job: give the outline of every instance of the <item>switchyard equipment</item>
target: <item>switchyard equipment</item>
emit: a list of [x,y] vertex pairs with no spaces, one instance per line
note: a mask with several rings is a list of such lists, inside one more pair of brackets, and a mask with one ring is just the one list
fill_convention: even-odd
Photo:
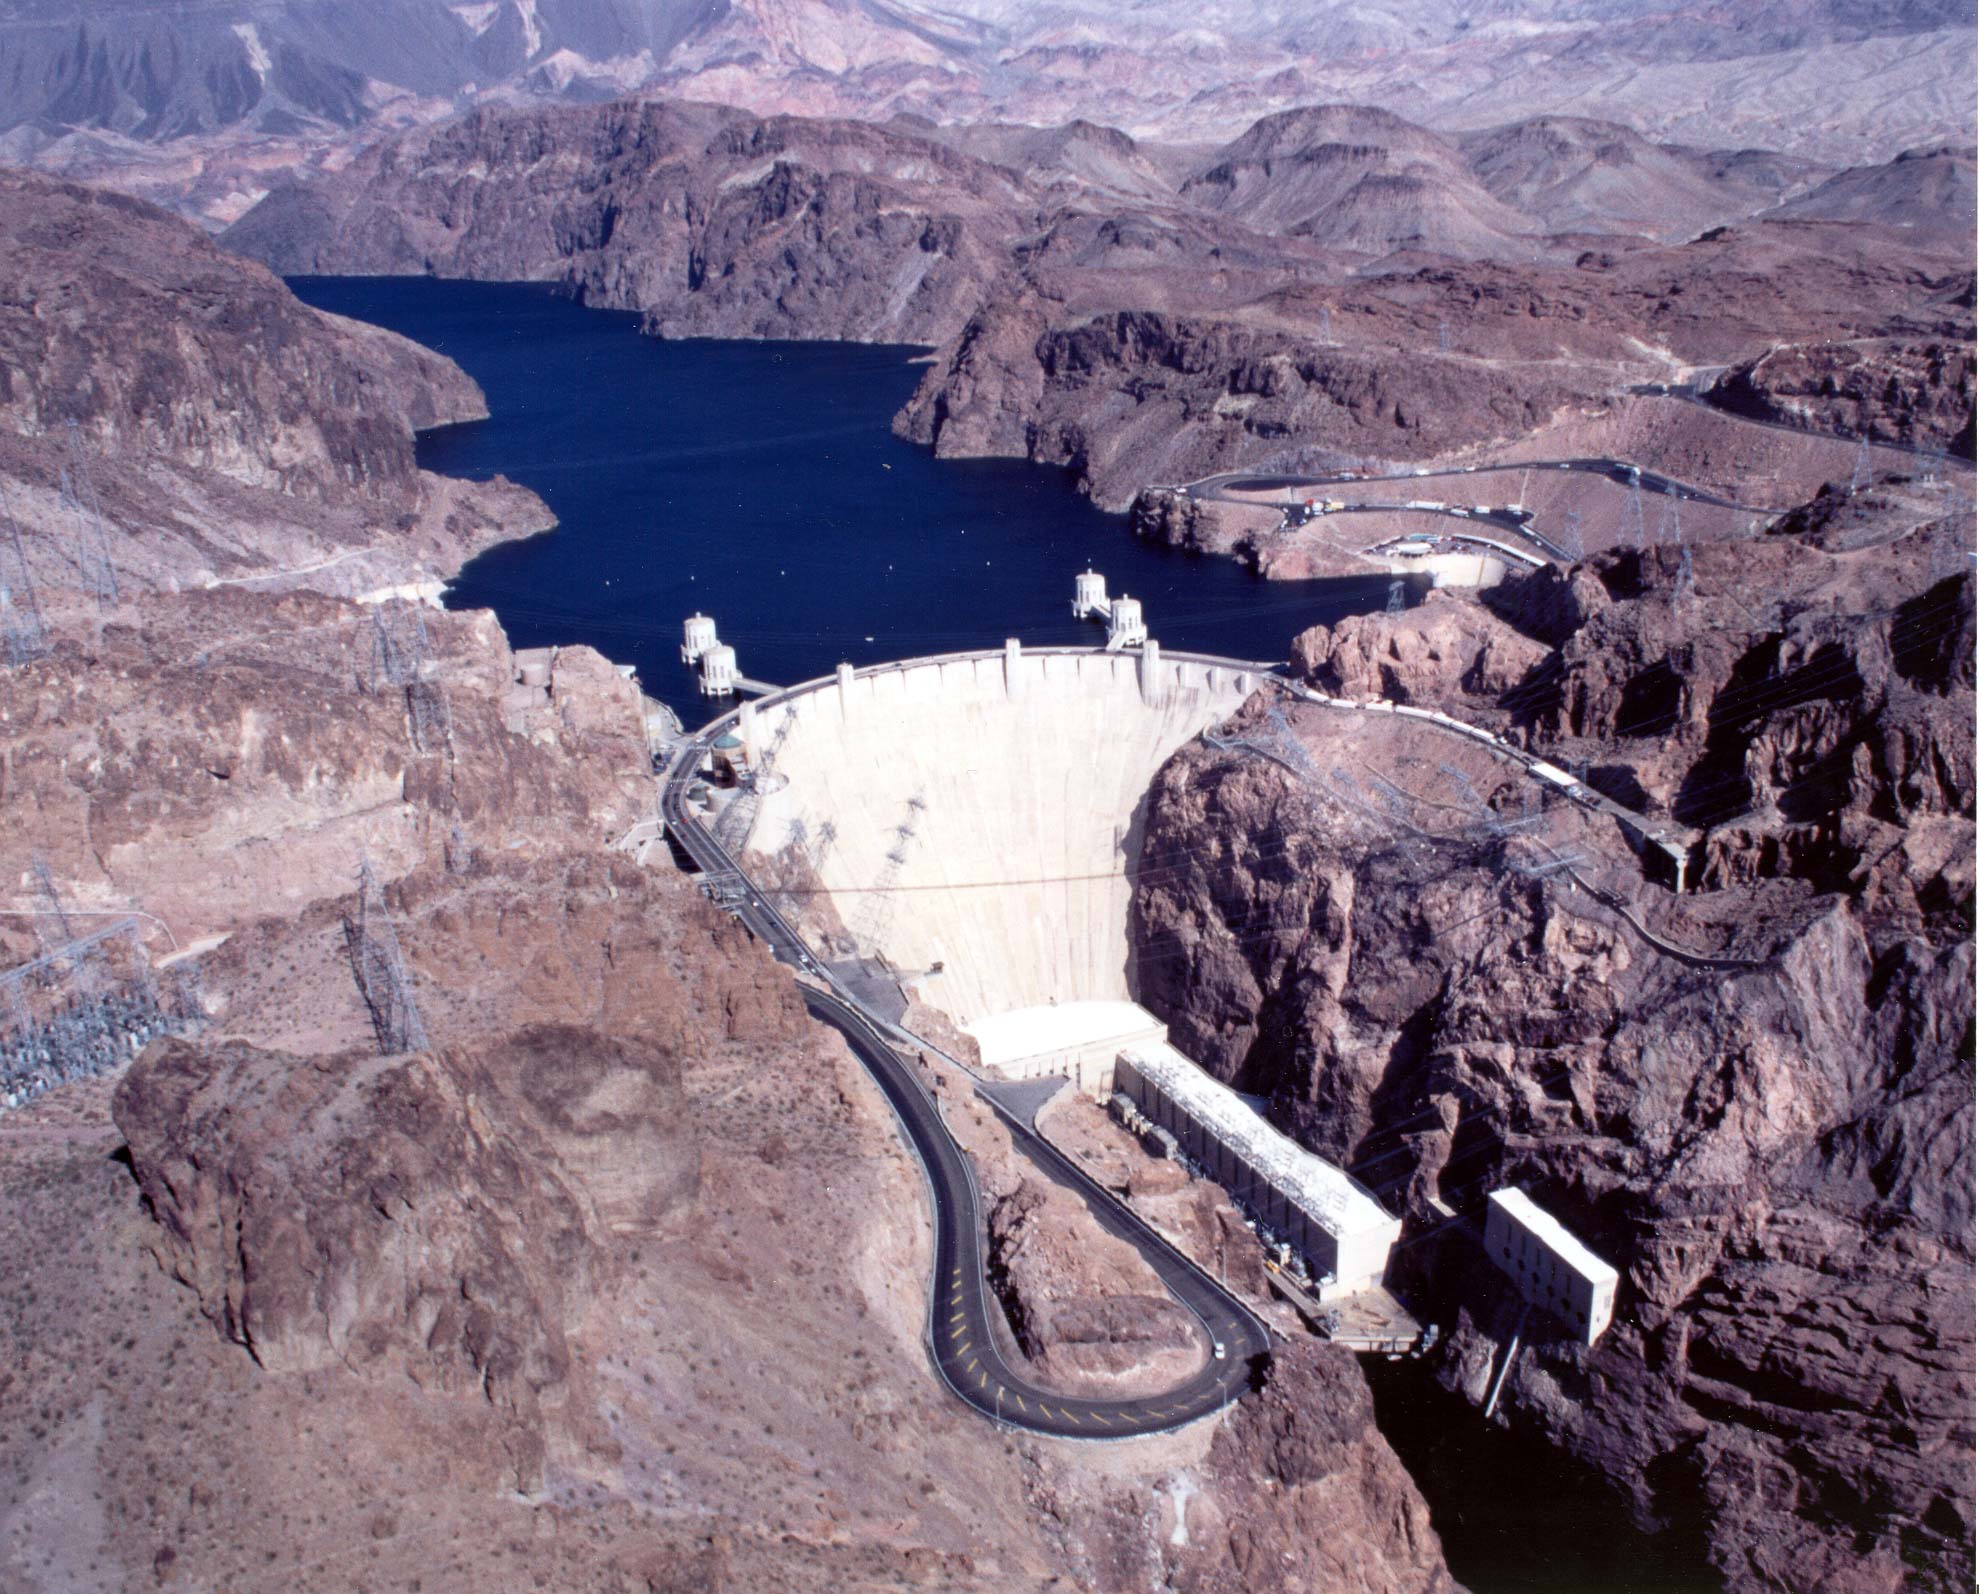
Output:
[[1171,1133],[1181,1148],[1242,1205],[1304,1255],[1314,1276],[1321,1279],[1321,1300],[1348,1295],[1380,1283],[1403,1225],[1351,1176],[1287,1138],[1231,1090],[1170,1045],[1161,1043],[1124,1049],[1116,1064],[1114,1085],[1150,1123]]
[[1485,1243],[1492,1261],[1516,1283],[1525,1301],[1551,1313],[1574,1331],[1584,1344],[1592,1346],[1612,1320],[1618,1275],[1615,1269],[1596,1255],[1552,1216],[1517,1188],[1493,1191],[1487,1201]]

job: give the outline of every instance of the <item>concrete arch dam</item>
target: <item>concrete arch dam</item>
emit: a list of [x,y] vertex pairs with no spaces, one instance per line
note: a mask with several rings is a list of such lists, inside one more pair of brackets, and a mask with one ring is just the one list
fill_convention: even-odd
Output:
[[1179,747],[1235,710],[1263,678],[1258,667],[1201,658],[1008,648],[1004,652],[922,660],[841,676],[757,706],[744,716],[744,749],[774,763],[742,853],[776,854],[799,837],[833,839],[809,850],[823,890],[864,953],[880,950],[897,971],[941,970],[921,982],[918,995],[977,1038],[987,1064],[1015,1077],[1077,1071],[1085,1053],[1110,1064],[1118,1045],[1160,1026],[1130,1007],[1128,920],[1144,798],[1160,766]]
[[[828,901],[867,958],[878,951],[919,997],[975,1041],[984,1073],[1003,1081],[1062,1076],[1129,1115],[1226,1188],[1278,1242],[1296,1250],[1326,1300],[1379,1283],[1401,1224],[1348,1175],[1273,1130],[1253,1107],[1167,1043],[1166,1025],[1134,1001],[1128,928],[1146,796],[1160,768],[1179,747],[1229,716],[1269,675],[1264,665],[1163,652],[1151,642],[1136,656],[1077,649],[1024,650],[1012,642],[1000,653],[960,655],[856,671],[779,696],[740,715],[743,762],[755,764],[760,797],[738,848],[747,873],[748,857],[801,849]],[[868,1002],[886,985],[861,977]]]

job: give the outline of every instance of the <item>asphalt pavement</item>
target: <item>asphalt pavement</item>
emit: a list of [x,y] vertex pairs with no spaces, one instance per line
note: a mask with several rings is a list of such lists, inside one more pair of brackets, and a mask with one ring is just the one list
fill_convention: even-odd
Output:
[[730,890],[732,910],[778,958],[816,980],[801,987],[811,1015],[841,1032],[886,1098],[926,1177],[934,1216],[935,1256],[926,1342],[939,1377],[968,1405],[1003,1424],[1041,1434],[1089,1440],[1117,1439],[1173,1429],[1221,1409],[1254,1388],[1270,1355],[1270,1333],[1251,1311],[986,1092],[980,1095],[1002,1117],[1017,1147],[1046,1175],[1081,1196],[1101,1228],[1136,1247],[1170,1291],[1200,1322],[1211,1350],[1196,1373],[1158,1396],[1130,1399],[1089,1399],[1061,1395],[1026,1378],[1001,1349],[1010,1331],[990,1280],[983,1211],[970,1163],[942,1120],[938,1104],[880,1019],[834,981],[771,902],[752,884],[687,808],[684,795],[713,736],[726,727],[720,720],[684,747],[662,790],[662,811],[670,831],[695,865]]

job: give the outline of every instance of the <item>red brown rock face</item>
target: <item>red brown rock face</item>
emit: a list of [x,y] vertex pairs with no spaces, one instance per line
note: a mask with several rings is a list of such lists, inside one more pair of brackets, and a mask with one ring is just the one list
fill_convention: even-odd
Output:
[[656,1233],[663,1218],[693,1196],[699,1153],[678,1130],[682,1105],[678,1063],[664,1053],[569,1026],[537,1025],[481,1049],[386,1059],[360,1053],[304,1060],[243,1046],[171,1043],[156,1050],[120,1084],[113,1107],[140,1186],[160,1225],[159,1261],[196,1291],[207,1318],[272,1372],[293,1373],[338,1364],[452,1393],[480,1392],[515,1424],[518,1480],[531,1488],[541,1475],[540,1407],[565,1396],[569,1354],[565,1335],[598,1283],[608,1237]]
[[[1586,174],[1588,161],[1477,140],[1457,144],[1388,113],[1337,104],[1274,115],[1216,151],[1147,149],[1094,128],[1012,131],[769,116],[680,101],[486,111],[381,144],[337,174],[278,190],[226,234],[229,245],[281,268],[560,281],[596,305],[638,310],[657,334],[917,341],[940,348],[896,428],[950,456],[1005,455],[1071,467],[1100,504],[1124,509],[1146,485],[1287,459],[1419,461],[1604,413],[1629,381],[1666,380],[1675,366],[1750,362],[1779,345],[1881,338],[1953,348],[1971,339],[1971,261],[1961,236],[1904,226],[1905,162],[1853,173],[1866,199],[1845,211],[1775,214],[1774,200],[1797,179],[1763,161],[1714,163],[1634,140],[1673,189],[1670,224],[1642,237],[1638,205],[1607,203],[1595,178],[1576,209],[1547,173]],[[1927,402],[1934,436],[1971,411],[1954,374]],[[1637,157],[1584,125],[1573,137],[1633,173]],[[1702,206],[1729,224],[1703,229],[1679,221]],[[1970,165],[1950,162],[1950,189],[1970,194]]]
[[[1500,1184],[1525,1186],[1623,1272],[1615,1324],[1590,1353],[1533,1324],[1500,1410],[1607,1476],[1648,1525],[1701,1521],[1715,1568],[1737,1588],[1936,1586],[1956,1580],[1972,1551],[1972,964],[1971,577],[1935,575],[1931,496],[1899,487],[1847,501],[1830,496],[1744,548],[1694,549],[1692,595],[1677,600],[1675,550],[1507,586],[1490,601],[1520,624],[1506,644],[1540,655],[1513,687],[1476,670],[1488,613],[1454,626],[1436,605],[1302,637],[1300,660],[1320,682],[1384,690],[1510,730],[1556,763],[1588,761],[1595,784],[1704,827],[1688,899],[1647,884],[1616,827],[1558,809],[1522,815],[1516,778],[1377,719],[1305,710],[1294,720],[1321,784],[1303,791],[1274,763],[1200,746],[1177,755],[1155,785],[1135,907],[1142,996],[1206,1065],[1273,1100],[1281,1121],[1408,1207],[1404,1276],[1456,1327],[1443,1376],[1478,1401],[1509,1323],[1470,1241],[1409,1241],[1443,1224],[1432,1196],[1466,1211]],[[1562,876],[1520,872],[1538,836],[1635,916],[1635,926]],[[1640,925],[1676,947],[1732,960],[1714,968],[1656,949]],[[1510,825],[1485,825],[1472,792]],[[1266,734],[1256,709],[1237,728]]]

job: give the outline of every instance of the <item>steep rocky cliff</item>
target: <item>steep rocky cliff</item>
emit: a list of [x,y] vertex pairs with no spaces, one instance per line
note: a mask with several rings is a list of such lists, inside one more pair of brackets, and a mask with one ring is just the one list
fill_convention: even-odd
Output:
[[63,607],[63,593],[96,595],[93,533],[78,524],[70,493],[104,521],[106,561],[119,584],[168,590],[310,565],[328,590],[358,591],[430,577],[491,542],[548,525],[545,506],[511,484],[444,482],[416,469],[414,430],[485,414],[482,393],[452,362],[386,332],[307,309],[264,269],[223,251],[187,224],[136,200],[26,174],[0,170],[0,263],[9,287],[0,302],[0,471],[11,477],[10,511],[25,529],[28,566],[51,607]]
[[1675,898],[1614,822],[1553,800],[1459,739],[1339,711],[1299,710],[1282,726],[1253,706],[1237,731],[1276,756],[1198,746],[1177,755],[1154,788],[1134,912],[1141,992],[1195,1056],[1242,1087],[1268,1094],[1280,1122],[1372,1183],[1409,1216],[1395,1276],[1452,1332],[1440,1375],[1480,1404],[1513,1325],[1515,1300],[1446,1207],[1473,1215],[1491,1188],[1523,1186],[1622,1271],[1615,1324],[1590,1352],[1534,1316],[1499,1411],[1601,1473],[1638,1515],[1740,1588],[1950,1586],[1972,1557],[1972,582],[1947,559],[1929,491],[1896,483],[1864,497],[1829,496],[1741,548],[1619,556],[1495,592],[1502,618],[1447,602],[1306,635],[1299,659],[1326,691],[1404,698],[1502,728],[1634,807],[1698,826],[1689,897]]
[[699,1153],[679,1128],[683,1099],[676,1056],[567,1025],[521,1029],[493,1046],[404,1059],[354,1052],[307,1062],[245,1046],[168,1043],[121,1083],[113,1108],[140,1186],[160,1226],[159,1259],[197,1292],[203,1313],[273,1373],[293,1373],[340,1364],[377,1377],[388,1372],[446,1394],[480,1391],[514,1425],[517,1480],[530,1488],[542,1477],[541,1407],[568,1397],[569,1330],[615,1258],[608,1238],[657,1234],[661,1220],[694,1192]]
[[861,123],[756,117],[710,104],[629,102],[561,111],[489,110],[374,148],[329,182],[280,189],[227,233],[227,245],[288,272],[412,273],[561,282],[595,305],[645,311],[651,329],[669,336],[732,336],[940,342],[961,324],[1002,255],[999,239],[1032,203],[1016,176],[923,137]]
[[1971,345],[1936,343],[1911,344],[1893,340],[1870,344],[1798,346],[1777,349],[1720,375],[1708,393],[1711,400],[1731,412],[1781,424],[1973,455],[1975,359]]

